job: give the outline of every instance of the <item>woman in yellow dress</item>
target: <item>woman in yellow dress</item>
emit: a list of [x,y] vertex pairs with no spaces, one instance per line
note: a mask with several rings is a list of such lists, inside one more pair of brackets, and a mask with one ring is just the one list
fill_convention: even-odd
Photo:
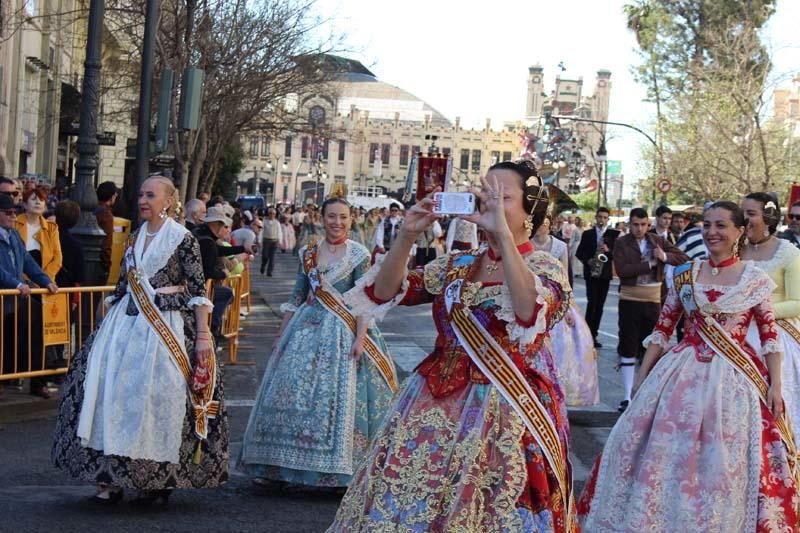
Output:
[[[773,306],[781,342],[783,346],[782,371],[783,378],[782,389],[787,414],[792,421],[795,443],[800,441],[800,251],[788,241],[777,238],[776,231],[781,218],[779,205],[776,196],[757,191],[746,196],[742,206],[747,222],[747,240],[741,252],[742,259],[752,261],[772,278],[776,286],[770,298]],[[752,323],[748,335],[748,340],[759,347],[758,332]]]

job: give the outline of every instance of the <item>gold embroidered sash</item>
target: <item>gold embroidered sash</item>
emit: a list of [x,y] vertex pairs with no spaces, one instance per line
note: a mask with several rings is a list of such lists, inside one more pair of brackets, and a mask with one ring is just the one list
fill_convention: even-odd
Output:
[[192,386],[193,370],[184,346],[180,343],[149,295],[142,282],[148,283],[144,275],[135,269],[129,269],[127,276],[128,285],[141,314],[147,321],[170,355],[185,379],[192,404],[194,419],[194,430],[197,437],[202,440],[207,438],[208,430],[208,419],[214,419],[219,413],[220,408],[219,402],[212,399],[217,377],[216,359],[213,353],[208,359],[209,380],[201,390],[195,390]]
[[562,447],[558,432],[548,412],[511,358],[480,323],[468,307],[475,286],[468,287],[463,278],[459,277],[459,269],[450,269],[444,294],[451,325],[461,345],[475,364],[497,389],[520,417],[541,450],[550,468],[558,480],[562,506],[566,523],[566,531],[571,532],[577,530],[572,520],[573,512],[573,503],[571,469],[567,453]]
[[[701,319],[694,321],[703,340],[710,347],[736,370],[748,380],[758,393],[760,399],[766,407],[769,384],[749,355],[732,339],[728,333],[713,317],[702,312],[694,297],[694,291],[693,270],[690,262],[676,269],[674,279],[674,286],[683,301],[693,307]],[[791,472],[796,484],[799,480],[797,468],[797,450],[794,440],[790,422],[784,410],[781,417],[774,420],[783,442],[786,447]]]
[[800,343],[800,331],[789,321],[785,319],[777,319],[776,321],[778,325],[784,329],[797,343]]
[[[322,279],[316,267],[316,259],[317,245],[307,247],[303,260],[305,273],[308,277],[312,292],[317,299],[325,308],[336,316],[355,336],[357,332],[357,321],[345,304],[337,297],[335,289],[329,288],[327,283]],[[364,340],[365,352],[394,394],[399,389],[398,380],[394,363],[390,356],[383,351],[372,338],[366,335]]]

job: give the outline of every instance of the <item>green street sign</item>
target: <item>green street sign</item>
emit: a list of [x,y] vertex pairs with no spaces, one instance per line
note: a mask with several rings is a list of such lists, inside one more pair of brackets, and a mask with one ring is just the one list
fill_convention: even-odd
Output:
[[608,160],[606,164],[606,175],[622,175],[622,162],[618,160]]

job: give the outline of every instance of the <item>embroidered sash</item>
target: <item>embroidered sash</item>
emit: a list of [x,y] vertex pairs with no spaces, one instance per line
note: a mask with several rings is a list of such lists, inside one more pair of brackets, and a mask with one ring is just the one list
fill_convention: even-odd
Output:
[[[674,286],[680,297],[685,309],[689,311],[696,311],[702,320],[695,321],[699,333],[704,342],[709,346],[736,370],[748,380],[758,393],[762,402],[767,406],[767,396],[769,388],[769,384],[749,355],[732,339],[728,333],[713,317],[702,312],[695,299],[692,263],[685,263],[675,269]],[[794,440],[790,422],[784,411],[781,417],[775,419],[776,426],[786,447],[792,475],[796,482],[800,480],[797,469],[797,450]]]
[[[194,431],[199,440],[207,439],[208,429],[208,419],[216,418],[220,409],[219,402],[213,399],[213,392],[216,384],[217,376],[216,359],[214,355],[208,358],[208,379],[204,382],[202,387],[193,386],[193,369],[188,355],[154,302],[155,291],[143,271],[134,268],[131,255],[126,257],[128,269],[127,278],[129,289],[141,315],[145,318],[167,351],[185,379],[193,410],[194,420]],[[134,249],[132,244],[129,250]]]
[[497,389],[520,417],[541,450],[551,470],[557,477],[566,524],[566,531],[571,532],[577,530],[572,521],[573,506],[571,470],[568,457],[562,447],[558,432],[550,416],[521,372],[511,358],[480,323],[471,311],[469,305],[475,295],[478,284],[466,284],[464,278],[467,268],[451,268],[447,275],[444,297],[451,325],[461,345],[475,364]]
[[777,319],[776,321],[778,325],[784,329],[797,343],[800,343],[800,331],[789,321],[785,319]]
[[[303,259],[304,270],[308,278],[311,289],[315,297],[327,310],[335,315],[355,336],[357,332],[357,321],[338,295],[338,291],[328,283],[320,274],[316,266],[317,245],[307,247]],[[377,369],[394,394],[398,389],[398,380],[394,363],[390,356],[382,351],[375,341],[367,335],[364,340],[365,352]]]

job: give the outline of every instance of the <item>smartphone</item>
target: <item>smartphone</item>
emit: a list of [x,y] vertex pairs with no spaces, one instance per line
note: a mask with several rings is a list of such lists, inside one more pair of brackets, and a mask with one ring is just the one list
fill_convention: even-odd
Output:
[[436,192],[433,197],[433,211],[435,214],[450,215],[461,215],[474,213],[476,209],[476,199],[474,193],[465,192],[461,193],[457,192]]

